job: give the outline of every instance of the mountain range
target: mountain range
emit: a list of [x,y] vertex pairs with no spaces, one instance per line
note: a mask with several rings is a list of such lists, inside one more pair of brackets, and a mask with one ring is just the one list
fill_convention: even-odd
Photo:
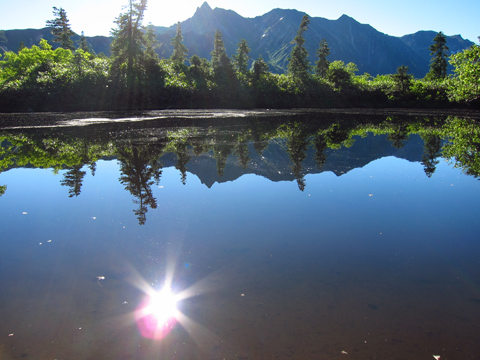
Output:
[[[347,15],[342,15],[338,20],[330,20],[319,17],[311,17],[308,29],[305,33],[305,47],[308,51],[311,64],[315,63],[317,49],[322,38],[326,39],[331,52],[328,58],[330,61],[339,60],[356,63],[360,74],[367,73],[374,75],[395,73],[397,68],[402,65],[408,66],[411,74],[421,79],[428,72],[431,56],[428,48],[432,43],[437,31],[421,31],[400,37],[391,36],[378,31],[368,24],[362,24]],[[202,58],[210,59],[215,31],[220,30],[229,57],[234,54],[241,39],[246,39],[251,50],[250,57],[255,60],[261,55],[268,63],[271,71],[277,73],[286,73],[289,57],[293,46],[292,41],[296,34],[304,13],[296,10],[274,9],[263,15],[252,18],[245,18],[231,10],[218,8],[212,9],[206,1],[191,18],[181,22],[184,43],[189,51],[188,56],[195,54]],[[37,29],[13,30],[0,31],[0,46],[4,51],[9,50],[16,51],[22,41],[28,47],[38,43],[41,38],[47,39],[50,43],[53,38],[49,28]],[[155,27],[155,32],[161,45],[157,51],[161,57],[169,57],[172,51],[170,41],[176,34],[176,25],[169,27]],[[103,36],[86,37],[93,50],[98,53],[109,55],[111,38]],[[473,45],[471,41],[463,39],[460,35],[447,36],[447,44],[452,54],[461,51]],[[78,34],[72,40],[79,41]]]

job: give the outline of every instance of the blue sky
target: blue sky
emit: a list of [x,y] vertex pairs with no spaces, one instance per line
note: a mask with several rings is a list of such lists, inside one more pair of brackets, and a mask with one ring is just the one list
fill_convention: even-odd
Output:
[[[480,32],[478,17],[480,13],[480,0],[435,0],[389,0],[368,0],[364,1],[348,0],[325,1],[319,0],[234,0],[208,0],[209,5],[213,8],[217,7],[233,10],[245,17],[253,17],[264,14],[274,8],[295,9],[308,13],[311,17],[321,17],[329,19],[337,19],[344,13],[363,23],[369,24],[381,32],[395,36],[400,36],[422,30],[442,31],[447,35],[459,35],[477,43]],[[44,28],[46,20],[53,19],[52,6],[61,7],[66,10],[72,29],[79,34],[83,30],[87,36],[108,35],[114,21],[128,0],[0,0],[0,29]],[[193,16],[197,8],[203,4],[204,0],[149,0],[144,24],[151,23],[158,26],[169,26]]]

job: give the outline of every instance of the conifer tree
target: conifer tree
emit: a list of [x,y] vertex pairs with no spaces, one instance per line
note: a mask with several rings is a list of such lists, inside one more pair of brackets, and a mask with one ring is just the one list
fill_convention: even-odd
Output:
[[249,48],[246,40],[242,39],[239,43],[238,45],[237,52],[233,57],[236,70],[241,74],[247,74],[248,70],[248,62],[250,58],[249,55],[251,49]]
[[214,49],[211,54],[212,56],[211,60],[211,64],[213,71],[215,79],[218,83],[224,83],[229,78],[233,75],[233,67],[230,60],[227,55],[222,36],[221,32],[217,30],[215,34],[214,41]]
[[427,78],[434,79],[444,79],[447,74],[447,52],[449,49],[446,45],[447,40],[445,35],[440,31],[433,40],[434,44],[430,45],[429,49],[430,51],[430,55],[433,56],[431,60],[430,69],[429,73],[427,74]]
[[181,25],[179,21],[177,24],[177,28],[175,37],[171,39],[171,43],[173,46],[173,52],[171,56],[171,60],[178,64],[184,64],[185,61],[187,57],[186,55],[188,51],[186,47],[183,43],[183,38],[182,34]]
[[[111,45],[112,72],[115,76],[116,84],[121,84],[120,89],[125,86],[127,90],[127,98],[125,101],[128,107],[132,107],[136,86],[139,82],[141,77],[145,74],[147,63],[155,53],[151,48],[153,46],[150,39],[151,35],[142,23],[147,5],[147,0],[129,0],[128,4],[125,12],[120,14],[115,21],[117,28],[112,30],[113,39]],[[142,87],[138,87],[138,91],[142,91]]]
[[151,23],[149,23],[146,28],[145,35],[144,54],[144,58],[148,60],[154,61],[158,60],[158,55],[155,50],[161,46],[158,42],[155,32],[154,27]]
[[71,30],[68,18],[66,12],[63,8],[59,8],[53,7],[53,13],[56,17],[52,20],[47,20],[46,25],[51,28],[51,32],[54,36],[53,41],[59,43],[62,48],[71,50],[75,50],[75,48],[71,37],[76,34]]
[[147,0],[129,0],[129,4],[126,6],[127,11],[119,15],[115,22],[117,25],[117,29],[112,29],[113,40],[111,44],[111,50],[114,63],[127,63],[128,71],[126,72],[130,72],[136,59],[142,56],[146,43],[145,29],[142,23],[147,4]]
[[318,76],[325,79],[330,62],[328,61],[327,57],[330,53],[330,50],[327,43],[326,39],[322,39],[319,45],[319,49],[317,50],[317,54],[319,59],[316,63],[316,66],[315,71]]
[[253,75],[252,79],[253,81],[253,85],[256,85],[257,83],[260,79],[262,75],[267,74],[269,70],[269,66],[268,65],[264,60],[261,54],[254,62],[252,68],[253,66]]
[[218,29],[215,33],[214,38],[214,48],[211,54],[212,55],[211,62],[213,68],[215,68],[220,67],[222,62],[222,58],[226,57],[226,51],[223,40],[223,36],[219,30]]
[[292,51],[289,59],[288,70],[288,74],[294,78],[298,78],[302,80],[306,79],[310,70],[310,67],[308,59],[308,51],[305,49],[304,44],[305,42],[304,33],[308,28],[310,18],[306,13],[302,19],[300,26],[297,32],[297,34],[292,42],[295,45]]

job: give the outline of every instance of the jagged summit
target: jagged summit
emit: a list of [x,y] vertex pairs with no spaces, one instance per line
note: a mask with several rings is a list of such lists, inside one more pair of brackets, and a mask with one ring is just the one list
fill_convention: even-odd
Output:
[[[399,66],[404,65],[409,67],[410,73],[419,78],[423,77],[428,71],[431,58],[428,48],[432,44],[436,31],[422,31],[401,37],[389,36],[378,31],[369,25],[360,23],[355,19],[345,14],[335,21],[319,17],[312,17],[305,38],[305,46],[309,56],[309,61],[312,65],[317,61],[316,54],[320,41],[325,38],[331,51],[329,61],[341,60],[347,63],[352,62],[356,64],[360,74],[367,72],[373,76],[379,74],[391,74],[396,72]],[[252,18],[243,17],[232,10],[227,10],[217,7],[212,9],[206,0],[196,11],[192,17],[181,22],[185,44],[189,51],[188,56],[196,55],[201,58],[210,59],[213,48],[214,35],[217,30],[222,33],[228,56],[235,54],[239,42],[245,38],[251,50],[250,55],[251,61],[261,56],[268,63],[270,71],[276,73],[283,73],[287,71],[289,57],[293,47],[292,41],[295,37],[302,18],[305,13],[294,9],[274,9],[263,15]],[[27,47],[38,44],[41,37],[51,41],[52,35],[49,28],[39,30],[26,30],[4,31],[5,40],[1,43],[0,53],[9,50],[15,51],[22,41]],[[155,27],[157,38],[162,45],[157,51],[161,57],[169,58],[172,51],[171,40],[176,34],[176,25],[169,27]],[[107,37],[87,37],[95,52],[109,55],[111,38]],[[457,36],[447,36],[447,43],[451,53],[455,53],[467,48],[474,43]]]
[[205,1],[201,6],[197,8],[196,13],[199,12],[211,12],[212,10],[212,9],[209,4]]
[[345,21],[347,20],[352,21],[350,20],[356,21],[355,19],[345,14],[343,14],[337,19],[340,20]]

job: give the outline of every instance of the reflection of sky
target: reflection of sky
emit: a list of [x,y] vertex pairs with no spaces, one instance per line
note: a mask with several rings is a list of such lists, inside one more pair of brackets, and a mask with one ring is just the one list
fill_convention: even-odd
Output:
[[479,182],[472,177],[462,176],[460,170],[453,169],[442,160],[432,178],[425,177],[422,165],[388,156],[338,177],[329,172],[306,176],[306,190],[300,193],[295,182],[273,182],[255,175],[245,175],[233,182],[214,184],[210,190],[193,174],[188,174],[187,185],[181,185],[179,172],[173,168],[164,169],[159,185],[153,185],[152,189],[159,208],[148,210],[146,225],[139,227],[132,211],[136,208],[131,196],[118,181],[119,175],[117,161],[99,161],[94,178],[87,167],[81,193],[78,197],[68,198],[68,187],[60,186],[63,170],[54,176],[50,170],[17,169],[0,174],[0,182],[8,185],[7,192],[0,200],[3,221],[8,221],[10,226],[3,226],[3,233],[16,237],[17,231],[31,231],[30,236],[37,236],[42,230],[54,233],[66,231],[62,227],[82,230],[71,237],[90,234],[92,238],[98,238],[98,234],[105,234],[105,242],[114,234],[119,242],[126,237],[156,237],[159,228],[164,235],[189,239],[194,237],[206,238],[214,242],[257,241],[258,237],[268,239],[288,235],[314,239],[318,234],[335,236],[338,232],[366,236],[380,232],[413,230],[430,232],[434,226],[440,234],[453,234],[464,227],[471,228],[478,210]]
[[[64,170],[53,176],[52,170],[30,169],[15,169],[0,174],[0,184],[7,184],[7,192],[0,199],[0,279],[6,290],[0,297],[11,308],[9,293],[25,294],[19,301],[28,303],[28,287],[17,288],[6,279],[31,286],[38,294],[38,305],[57,304],[59,313],[85,313],[107,318],[133,313],[142,295],[127,284],[124,264],[131,266],[156,290],[163,282],[169,270],[165,259],[173,259],[175,273],[172,284],[177,290],[192,289],[184,305],[185,315],[205,327],[216,321],[221,325],[222,306],[235,309],[236,325],[245,315],[237,301],[242,298],[247,302],[257,293],[252,306],[263,311],[258,305],[295,289],[302,293],[308,311],[310,294],[304,284],[323,287],[337,279],[348,285],[350,281],[367,283],[373,274],[379,274],[379,284],[391,284],[394,278],[400,290],[412,291],[412,284],[402,284],[404,270],[412,279],[421,276],[430,281],[430,277],[442,281],[437,274],[453,274],[466,283],[473,299],[480,296],[473,274],[478,273],[479,242],[480,184],[475,178],[466,176],[441,160],[431,179],[425,175],[422,165],[387,156],[338,177],[330,172],[306,176],[305,192],[299,191],[296,182],[273,182],[255,175],[245,175],[232,182],[216,183],[209,189],[193,174],[189,173],[186,186],[181,184],[179,171],[173,168],[163,169],[160,185],[151,187],[159,207],[148,211],[146,224],[140,227],[133,211],[136,207],[131,196],[118,181],[119,167],[116,161],[99,161],[94,178],[87,167],[80,196],[68,198],[68,188],[60,185]],[[81,306],[72,308],[70,294],[80,298]],[[196,303],[202,303],[211,310],[195,313]],[[203,292],[210,289],[216,294],[213,298],[203,297]],[[58,298],[52,295],[61,290],[65,295]]]
[[[412,226],[424,216],[433,217],[430,221],[439,226],[454,223],[456,230],[474,220],[479,193],[479,184],[475,178],[462,175],[460,170],[453,169],[442,160],[432,178],[425,177],[422,165],[388,156],[338,177],[329,172],[306,176],[306,190],[300,193],[295,182],[272,182],[256,175],[245,175],[233,182],[214,184],[210,190],[194,175],[189,173],[186,186],[181,184],[179,172],[173,168],[164,169],[159,185],[152,185],[153,194],[158,204],[158,209],[148,209],[146,226],[138,228],[133,211],[136,205],[132,203],[132,197],[118,181],[119,173],[116,161],[99,161],[94,178],[87,167],[80,196],[68,198],[68,188],[60,185],[63,171],[53,176],[51,170],[21,169],[7,171],[0,176],[0,182],[8,186],[7,191],[0,201],[3,219],[10,219],[13,223],[17,221],[52,227],[61,225],[90,227],[100,223],[110,229],[147,232],[154,231],[160,226],[173,231],[186,231],[194,225],[197,232],[213,232],[230,231],[234,237],[239,231],[255,233],[262,230],[267,232],[284,231],[296,232],[309,231],[320,221],[334,230],[344,222],[349,228],[360,227],[371,222],[393,227],[397,226],[389,218],[403,217],[402,223],[409,222]],[[28,212],[28,217],[21,217],[22,212]],[[305,226],[293,227],[287,224],[297,224]]]

